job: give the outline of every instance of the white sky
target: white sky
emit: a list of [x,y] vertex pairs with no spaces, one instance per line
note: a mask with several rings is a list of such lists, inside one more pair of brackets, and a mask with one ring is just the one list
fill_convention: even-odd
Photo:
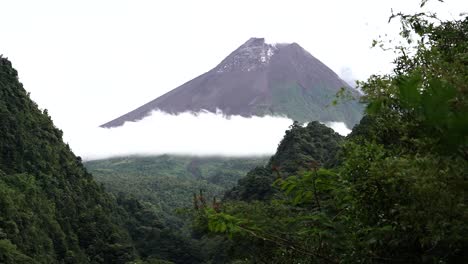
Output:
[[[232,51],[251,37],[265,37],[268,42],[296,42],[339,74],[346,78],[364,79],[373,73],[389,72],[392,55],[377,49],[370,50],[371,41],[383,33],[398,34],[398,23],[386,24],[392,7],[395,11],[418,11],[419,0],[397,0],[389,1],[367,0],[304,0],[275,1],[249,0],[223,1],[219,0],[173,0],[169,1],[143,0],[29,0],[0,0],[0,53],[11,59],[20,76],[20,80],[41,108],[47,108],[57,126],[66,132],[82,127],[95,127],[135,108],[211,69]],[[425,8],[440,13],[445,17],[457,18],[460,12],[468,11],[468,0],[446,0],[444,5],[434,0]]]

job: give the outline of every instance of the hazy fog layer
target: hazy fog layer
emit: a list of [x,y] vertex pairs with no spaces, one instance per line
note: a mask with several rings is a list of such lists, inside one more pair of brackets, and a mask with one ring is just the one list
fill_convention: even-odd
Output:
[[326,122],[325,125],[331,128],[336,132],[343,136],[344,136],[348,135],[351,131],[352,130],[348,128],[344,122]]
[[[108,129],[96,127],[73,129],[65,133],[65,140],[69,143],[75,154],[86,160],[99,159],[117,156],[134,155],[147,155],[170,154],[211,156],[209,155],[239,156],[270,155],[274,154],[279,143],[292,122],[290,119],[281,117],[256,117],[248,118],[237,116],[225,117],[221,114],[203,113],[196,115],[185,113],[178,115],[172,115],[161,112],[153,112],[152,115],[138,122],[127,122],[124,126]],[[326,124],[341,134],[347,134],[350,130],[341,122],[330,122]]]

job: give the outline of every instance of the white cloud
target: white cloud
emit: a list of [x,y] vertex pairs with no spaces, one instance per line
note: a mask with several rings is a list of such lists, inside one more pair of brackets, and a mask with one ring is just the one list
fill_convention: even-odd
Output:
[[[247,118],[239,116],[224,117],[222,114],[206,113],[195,115],[188,113],[173,115],[157,111],[150,116],[138,122],[127,122],[123,126],[109,129],[96,127],[80,128],[71,129],[65,132],[64,138],[70,145],[75,154],[81,156],[86,160],[101,159],[115,156],[173,154],[209,156],[213,155],[232,156],[250,156],[271,155],[275,153],[278,145],[292,122],[289,118],[268,116]],[[346,130],[346,126],[337,122],[326,123],[340,133]]]
[[69,131],[81,131],[80,133],[70,134],[65,133],[65,139],[68,140],[74,152],[86,159],[99,159],[113,156],[134,155],[179,154],[202,155],[244,156],[251,155],[270,155],[276,151],[277,146],[285,132],[292,123],[290,119],[279,117],[257,117],[247,118],[239,116],[232,116],[228,119],[219,114],[209,113],[201,113],[196,116],[189,113],[184,113],[177,115],[172,115],[157,111],[150,116],[138,122],[127,122],[123,126],[109,129],[92,127],[84,129],[74,129]]
[[334,131],[343,136],[347,136],[352,130],[347,127],[345,123],[341,122],[326,122],[325,125],[333,129]]

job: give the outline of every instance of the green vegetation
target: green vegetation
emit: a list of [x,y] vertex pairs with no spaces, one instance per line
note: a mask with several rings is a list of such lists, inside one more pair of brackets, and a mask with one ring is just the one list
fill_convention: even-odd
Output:
[[121,193],[133,196],[140,200],[151,204],[154,210],[160,215],[166,217],[168,226],[180,224],[174,211],[181,208],[187,208],[192,206],[192,195],[203,189],[208,195],[222,197],[225,190],[234,186],[241,177],[256,166],[262,165],[266,162],[266,158],[233,158],[211,157],[194,157],[182,156],[163,155],[150,157],[141,157],[135,156],[92,161],[84,164],[93,175],[97,181],[103,183],[107,190],[117,195]]
[[97,184],[84,167],[80,158],[75,156],[62,140],[62,132],[55,128],[46,110],[40,111],[18,81],[17,73],[7,59],[0,57],[0,263],[12,264],[23,263],[117,263],[169,263],[168,260],[178,263],[200,263],[199,251],[190,242],[176,234],[166,227],[158,214],[154,211],[152,205],[143,203],[129,195],[121,194],[113,196],[105,192],[103,187]]
[[[41,111],[24,90],[10,62],[0,56],[0,263],[296,263],[466,263],[468,259],[468,199],[466,195],[468,178],[468,15],[457,21],[441,21],[424,14],[409,16],[398,13],[391,18],[400,18],[402,23],[401,35],[406,42],[393,50],[398,54],[393,74],[373,77],[359,85],[366,95],[362,98],[367,105],[366,115],[346,139],[316,121],[304,127],[294,123],[267,164],[265,159],[204,158],[166,156],[119,158],[86,163],[104,185],[98,185],[82,163],[62,140],[62,132],[55,128],[46,110]],[[229,188],[222,201],[220,193]]]
[[[336,92],[331,90],[324,84],[323,85],[307,89],[296,82],[296,83],[275,84],[272,88],[272,98],[275,108],[270,110],[275,113],[284,113],[295,120],[304,123],[313,120],[317,120],[340,121],[346,123],[347,127],[352,127],[359,122],[362,117],[364,109],[364,105],[355,100],[341,100],[340,103],[334,103],[336,98]],[[359,98],[360,96],[357,91],[352,91],[348,88],[343,87],[341,91],[346,92],[348,97]]]
[[290,176],[300,171],[309,169],[314,163],[318,162],[326,167],[333,166],[337,161],[337,157],[343,137],[338,134],[331,129],[317,122],[312,122],[304,127],[295,122],[286,133],[278,147],[276,154],[270,158],[268,164],[264,167],[258,167],[248,173],[247,176],[239,180],[238,185],[226,192],[225,199],[237,199],[246,201],[255,200],[264,200],[270,198],[277,191],[271,186],[276,178]]
[[[180,263],[201,263],[206,260],[215,258],[219,252],[223,253],[223,243],[230,243],[221,238],[200,237],[192,233],[190,211],[193,201],[193,194],[202,190],[211,197],[215,196],[222,197],[224,192],[235,185],[237,181],[251,169],[266,163],[266,158],[233,158],[211,157],[197,157],[162,155],[158,156],[142,157],[134,156],[92,161],[85,163],[86,167],[92,172],[98,182],[103,183],[106,189],[115,195],[119,204],[123,201],[129,216],[136,216],[133,220],[127,223],[127,227],[130,231],[141,256],[145,257],[154,256]],[[135,208],[144,208],[140,216],[132,212]],[[125,202],[130,197],[131,203]]]
[[151,263],[202,263],[203,255],[198,244],[195,241],[173,228],[165,226],[163,217],[156,213],[151,204],[143,202],[131,196],[120,193],[117,197],[117,202],[121,207],[121,213],[125,226],[130,234],[139,256],[145,260],[142,264]]
[[135,258],[136,254],[128,233],[123,227],[117,207],[110,196],[105,193],[102,188],[94,182],[91,176],[84,168],[79,158],[73,155],[69,147],[62,140],[62,132],[55,128],[46,110],[40,111],[35,103],[30,100],[29,96],[18,81],[17,73],[12,67],[10,61],[0,57],[0,263],[124,263]]
[[[403,29],[401,35],[408,45],[396,47],[395,71],[392,75],[374,76],[359,85],[366,95],[363,99],[368,104],[367,114],[344,141],[336,159],[327,166],[321,166],[316,162],[303,170],[291,171],[294,175],[280,173],[273,182],[270,169],[260,169],[250,172],[252,177],[241,180],[236,189],[247,190],[251,193],[265,193],[266,188],[271,195],[249,197],[235,195],[223,204],[209,203],[205,195],[200,194],[195,201],[194,226],[207,234],[223,234],[233,242],[227,250],[227,262],[236,263],[466,263],[468,259],[468,213],[466,192],[468,182],[468,17],[455,21],[441,21],[424,14],[410,16],[398,14],[391,17],[401,19]],[[292,163],[308,158],[287,155],[287,150],[279,148],[276,156],[283,156]],[[311,140],[292,139],[300,146],[307,146]],[[322,155],[309,157],[324,164]]]

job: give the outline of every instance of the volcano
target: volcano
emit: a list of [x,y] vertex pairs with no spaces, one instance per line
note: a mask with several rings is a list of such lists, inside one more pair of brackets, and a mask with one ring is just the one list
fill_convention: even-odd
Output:
[[359,97],[359,92],[352,88],[328,67],[296,43],[286,44],[267,44],[263,38],[251,38],[228,56],[213,69],[189,81],[161,96],[128,113],[100,126],[106,128],[122,126],[125,122],[134,122],[142,119],[149,115],[154,110],[175,114],[186,112],[198,113],[203,111],[214,112],[222,111],[223,115],[240,115],[246,117],[272,115],[285,116],[300,122],[307,122],[317,120],[323,122],[332,121],[345,123],[350,127],[354,126],[362,118],[363,106],[356,100],[343,100],[337,104],[332,103],[336,98],[336,94],[341,90],[355,98]]

